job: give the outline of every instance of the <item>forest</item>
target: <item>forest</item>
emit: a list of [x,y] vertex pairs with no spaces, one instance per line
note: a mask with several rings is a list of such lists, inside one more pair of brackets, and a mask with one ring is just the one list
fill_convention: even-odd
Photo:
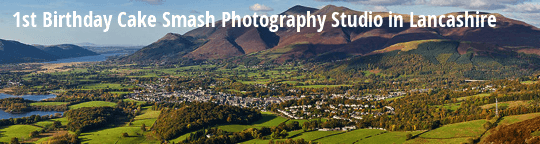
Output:
[[213,126],[221,124],[248,124],[258,120],[261,118],[260,112],[253,109],[247,108],[242,108],[231,106],[222,105],[218,105],[213,103],[195,103],[182,108],[174,109],[163,109],[154,127],[156,133],[161,139],[166,140],[173,138],[185,133],[202,128]]
[[64,113],[65,117],[70,121],[67,125],[67,128],[72,131],[82,131],[82,132],[94,129],[99,128],[112,124],[120,122],[125,121],[127,114],[123,110],[119,108],[107,107],[86,107],[72,110],[70,110]]

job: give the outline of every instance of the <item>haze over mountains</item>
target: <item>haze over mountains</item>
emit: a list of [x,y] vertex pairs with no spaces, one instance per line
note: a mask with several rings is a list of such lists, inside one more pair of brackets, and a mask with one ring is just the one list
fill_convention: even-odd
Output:
[[51,46],[33,45],[35,46],[25,44],[15,41],[8,40],[4,40],[0,39],[0,64],[12,63],[33,62],[38,62],[51,61],[59,59],[69,58],[98,55],[97,53],[88,50],[78,46],[69,44],[55,45]]
[[[216,22],[216,27],[201,27],[188,32],[183,35],[170,33],[123,60],[130,62],[166,61],[176,59],[192,59],[199,60],[238,57],[256,59],[258,63],[281,63],[292,60],[324,61],[374,55],[399,50],[408,47],[406,43],[422,40],[432,40],[443,39],[457,43],[452,51],[462,55],[472,51],[469,61],[475,56],[485,56],[494,58],[492,54],[518,53],[535,54],[540,54],[540,29],[523,22],[507,18],[499,14],[494,14],[497,18],[497,27],[472,28],[468,27],[458,28],[442,28],[438,27],[424,28],[409,27],[409,15],[403,15],[405,23],[403,28],[389,28],[387,22],[388,14],[384,12],[377,12],[372,15],[378,14],[386,18],[383,26],[378,28],[366,28],[332,27],[331,19],[326,22],[323,32],[317,32],[318,27],[312,28],[306,27],[301,29],[301,32],[296,32],[296,28],[280,28],[278,32],[272,33],[266,28],[244,27],[232,28],[231,23],[227,21],[227,27],[221,27],[221,21]],[[331,17],[332,12],[343,12],[350,14],[363,15],[362,11],[356,11],[343,7],[329,5],[321,9],[317,9],[301,6],[294,6],[281,14],[304,14],[308,11],[315,15],[327,15]],[[455,15],[461,13],[448,13]]]
[[34,45],[35,47],[40,49],[52,55],[54,55],[61,59],[67,58],[71,58],[78,57],[87,56],[98,55],[98,54],[89,50],[83,48],[76,45],[68,44],[62,44],[60,45],[45,46],[39,45]]

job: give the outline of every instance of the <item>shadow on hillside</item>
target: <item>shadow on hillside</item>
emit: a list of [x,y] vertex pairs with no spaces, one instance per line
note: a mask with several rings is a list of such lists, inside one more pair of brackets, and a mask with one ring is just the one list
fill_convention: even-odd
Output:
[[253,125],[257,124],[261,124],[269,121],[278,117],[278,116],[271,114],[262,114],[262,119],[259,120],[251,124]]

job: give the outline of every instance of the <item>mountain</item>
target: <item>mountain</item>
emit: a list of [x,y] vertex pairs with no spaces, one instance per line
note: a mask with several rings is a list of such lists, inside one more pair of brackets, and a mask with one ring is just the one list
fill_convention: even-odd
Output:
[[[197,28],[182,35],[177,34],[167,34],[164,38],[173,35],[178,38],[164,42],[163,38],[126,58],[131,61],[145,62],[154,60],[161,61],[186,58],[198,60],[213,59],[223,59],[235,57],[250,59],[256,59],[260,63],[270,62],[281,63],[293,60],[321,61],[340,60],[353,57],[359,57],[401,50],[403,48],[398,45],[409,42],[424,42],[431,40],[441,40],[456,41],[460,49],[466,51],[470,49],[474,51],[479,47],[484,48],[494,48],[485,51],[493,51],[500,49],[510,52],[530,54],[540,54],[540,43],[536,40],[540,39],[540,29],[523,22],[507,18],[499,14],[494,14],[497,18],[497,27],[472,28],[468,27],[458,28],[447,28],[435,27],[423,28],[409,27],[410,15],[403,15],[404,23],[403,27],[390,29],[387,22],[378,28],[346,27],[332,27],[332,19],[326,20],[323,32],[317,32],[317,27],[307,27],[301,28],[301,32],[296,32],[296,28],[281,28],[275,33],[269,32],[268,28],[240,27],[233,28],[228,21],[225,27],[221,27],[221,21],[216,22],[216,27],[205,27]],[[352,10],[344,7],[329,5],[319,9],[300,6],[294,6],[281,14],[304,15],[309,11],[315,15],[330,15],[334,12],[343,12],[347,14],[360,15],[364,12]],[[382,15],[385,22],[388,21],[388,13],[376,12],[372,15]],[[450,15],[462,14],[461,12],[445,14]],[[480,13],[484,15],[490,13]]]
[[31,62],[38,62],[55,60],[59,57],[56,56],[43,51],[33,46],[14,41],[0,39],[0,64],[12,63]]
[[139,50],[133,54],[127,57],[122,60],[128,61],[149,60],[155,60],[162,59],[166,60],[170,58],[175,58],[184,56],[191,52],[205,42],[205,40],[199,40],[194,38],[190,36],[183,36],[179,34],[169,33],[157,41]]
[[89,56],[100,55],[96,53],[78,46],[77,45],[67,44],[62,44],[60,45],[43,46],[41,45],[33,45],[37,48],[49,54],[57,56],[59,59],[70,58],[78,57]]

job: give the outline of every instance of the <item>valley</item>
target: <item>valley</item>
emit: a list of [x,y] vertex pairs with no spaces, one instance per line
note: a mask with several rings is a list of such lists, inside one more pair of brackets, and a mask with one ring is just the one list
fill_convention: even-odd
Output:
[[[170,33],[142,48],[137,46],[57,45],[51,46],[29,45],[14,41],[0,40],[0,61],[0,91],[5,98],[0,99],[0,109],[9,114],[16,114],[34,111],[60,113],[0,119],[0,142],[25,143],[204,143],[278,143],[282,144],[337,143],[517,143],[537,142],[540,138],[538,122],[540,114],[540,57],[538,53],[540,28],[493,13],[478,13],[479,16],[497,16],[497,28],[479,27],[453,28],[432,27],[374,28],[331,27],[331,21],[324,21],[324,30],[314,27],[302,28],[299,33],[296,28],[278,28],[276,32],[260,27],[233,27],[231,22],[216,21],[225,27],[200,27],[182,34]],[[317,9],[298,5],[285,10],[282,15],[301,15],[308,14],[329,15],[335,12],[360,15],[364,12],[331,5]],[[84,62],[83,57],[118,53],[124,54]],[[403,15],[407,25],[420,17]],[[58,60],[62,58],[74,58],[76,61]]]

